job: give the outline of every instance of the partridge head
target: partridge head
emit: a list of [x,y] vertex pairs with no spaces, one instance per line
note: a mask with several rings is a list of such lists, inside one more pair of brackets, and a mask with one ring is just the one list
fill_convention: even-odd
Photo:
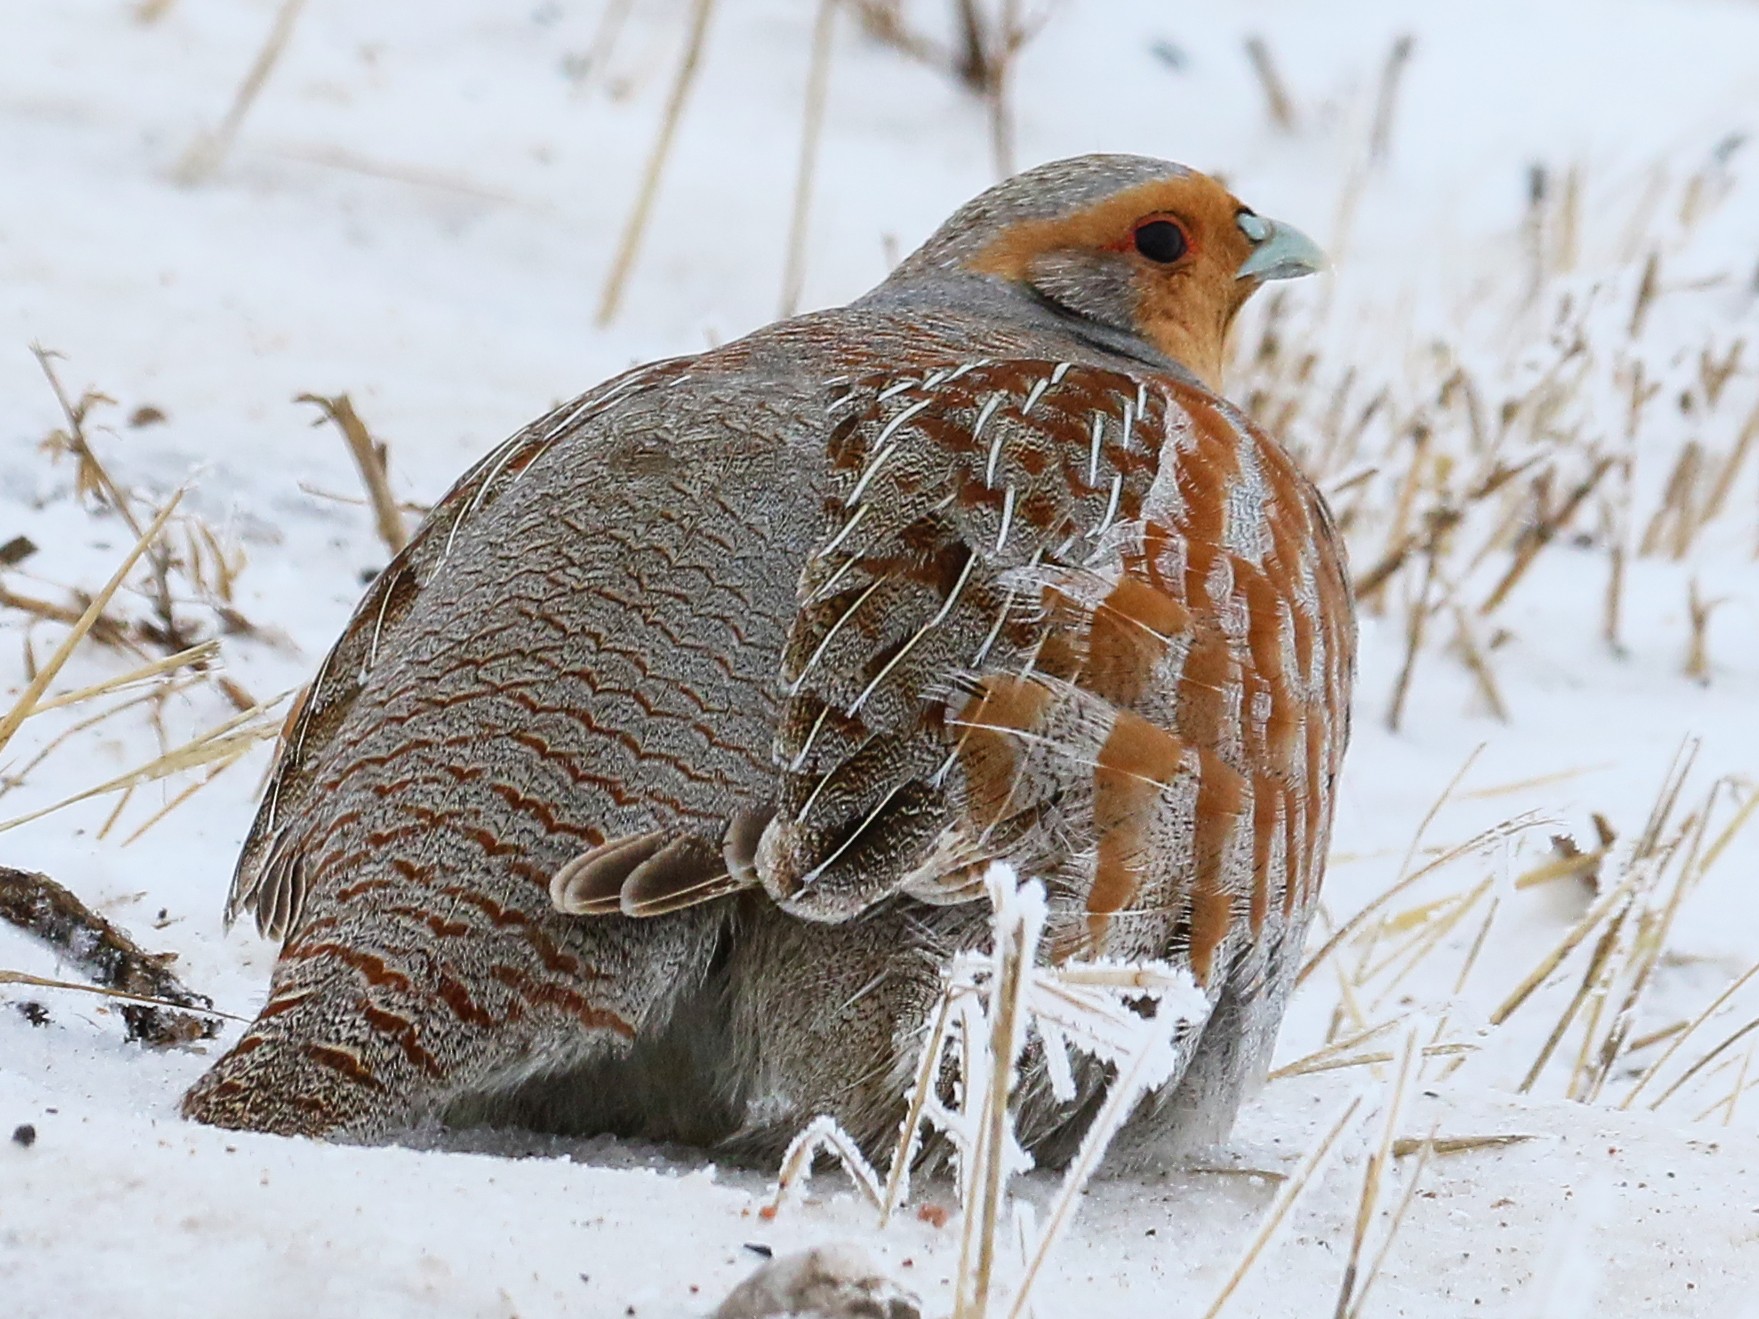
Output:
[[886,293],[921,298],[940,284],[952,295],[974,277],[994,281],[1133,356],[1146,347],[1189,370],[1211,389],[1220,390],[1226,336],[1239,310],[1264,281],[1309,275],[1323,268],[1325,258],[1315,243],[1293,226],[1261,217],[1207,175],[1139,158],[1101,156],[1054,164],[1020,175],[961,208],[882,286]]

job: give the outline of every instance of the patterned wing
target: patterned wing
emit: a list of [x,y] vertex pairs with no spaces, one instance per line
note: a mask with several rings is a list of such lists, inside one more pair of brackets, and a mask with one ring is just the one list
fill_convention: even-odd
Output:
[[1177,945],[1205,977],[1225,940],[1256,935],[1273,909],[1291,910],[1312,895],[1323,863],[1333,781],[1345,740],[1354,624],[1341,552],[1319,497],[1282,450],[1222,401],[1184,380],[1033,361],[1006,361],[845,385],[832,404],[830,533],[802,574],[802,606],[786,653],[777,755],[785,774],[777,812],[758,849],[757,870],[774,898],[802,917],[842,920],[899,891],[939,902],[974,897],[973,876],[993,858],[1045,879],[1065,898],[1061,950],[1161,956]]
[[635,369],[553,410],[503,443],[469,470],[435,507],[428,519],[374,582],[313,679],[294,704],[279,739],[277,757],[261,803],[241,850],[226,908],[227,923],[249,910],[263,936],[280,941],[299,920],[306,893],[297,821],[313,790],[313,768],[339,729],[377,662],[381,650],[397,646],[400,626],[445,558],[461,526],[510,487],[538,456],[588,418],[633,393],[659,384],[677,373],[681,364],[674,359]]

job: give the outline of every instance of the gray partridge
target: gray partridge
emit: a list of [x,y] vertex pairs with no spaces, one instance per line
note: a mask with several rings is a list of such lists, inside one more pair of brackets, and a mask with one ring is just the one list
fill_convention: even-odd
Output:
[[[780,322],[711,352],[633,369],[534,422],[470,470],[373,586],[287,724],[275,771],[243,848],[228,909],[283,943],[266,1003],[245,1036],[184,1097],[186,1115],[223,1126],[372,1140],[433,1120],[633,1134],[773,1152],[815,1114],[830,1113],[872,1152],[889,1141],[950,957],[988,938],[979,876],[997,859],[1048,886],[1047,956],[1168,957],[1189,967],[1213,1008],[1181,1038],[1183,1071],[1136,1114],[1137,1135],[1202,1141],[1222,1135],[1275,1037],[1321,877],[1349,710],[1355,619],[1342,550],[1322,499],[1285,451],[1217,393],[1229,323],[1260,283],[1317,269],[1312,242],[1244,206],[1211,178],[1155,159],[1092,155],[1035,168],[970,201],[878,288],[846,307]],[[1072,1104],[1053,1099],[1039,1068],[1022,1083],[1018,1126],[1042,1162],[1067,1157],[1104,1081],[1095,1069]]]

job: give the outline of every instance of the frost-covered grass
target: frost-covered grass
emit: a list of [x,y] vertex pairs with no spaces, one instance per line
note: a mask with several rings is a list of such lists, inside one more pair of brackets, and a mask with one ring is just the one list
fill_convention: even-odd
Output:
[[[357,455],[311,397],[347,398],[388,455],[389,501],[419,506],[522,421],[631,362],[723,341],[777,314],[855,296],[1012,154],[1019,164],[1092,149],[1148,151],[1224,174],[1241,197],[1319,237],[1337,269],[1248,309],[1229,390],[1300,451],[1332,495],[1365,590],[1359,702],[1322,918],[1271,1079],[1227,1147],[1193,1165],[1094,1179],[1034,1287],[1044,1314],[1225,1314],[1432,1314],[1740,1314],[1759,1264],[1754,963],[1759,637],[1755,603],[1759,160],[1753,159],[1759,8],[1733,0],[1536,0],[1417,10],[1388,1],[1197,10],[1141,0],[1063,0],[982,95],[942,65],[959,40],[943,0],[906,0],[887,40],[788,0],[716,5],[610,322],[598,322],[691,31],[693,0],[304,6],[228,143],[223,123],[283,5],[71,0],[15,16],[0,47],[0,713],[15,708],[119,562],[181,488],[167,525],[0,752],[0,859],[56,876],[239,1017],[260,1003],[273,950],[218,923],[223,891],[278,720],[387,551]],[[769,1179],[685,1151],[474,1136],[449,1150],[358,1150],[242,1136],[183,1125],[174,1099],[207,1061],[197,1049],[142,1050],[99,997],[11,984],[0,989],[0,1137],[29,1122],[35,1144],[0,1143],[0,1292],[13,1312],[703,1314],[758,1260],[742,1247],[857,1239],[940,1314],[953,1308],[964,1230],[956,1182],[922,1181],[887,1227],[832,1173],[768,1220]],[[40,946],[0,928],[0,969],[70,979]],[[816,52],[823,91],[809,205],[796,193]],[[1030,1174],[1012,1192],[1047,1223],[1058,1186]]]

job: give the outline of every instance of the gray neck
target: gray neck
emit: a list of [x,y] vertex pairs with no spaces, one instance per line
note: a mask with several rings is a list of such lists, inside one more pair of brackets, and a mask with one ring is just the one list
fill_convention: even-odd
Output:
[[897,315],[914,309],[942,311],[984,319],[994,319],[1043,334],[1068,345],[1068,355],[1077,359],[1097,358],[1109,365],[1147,367],[1195,384],[1197,379],[1185,368],[1138,335],[1084,315],[1026,285],[965,271],[935,269],[929,278],[913,279],[909,270],[902,268],[851,306]]

